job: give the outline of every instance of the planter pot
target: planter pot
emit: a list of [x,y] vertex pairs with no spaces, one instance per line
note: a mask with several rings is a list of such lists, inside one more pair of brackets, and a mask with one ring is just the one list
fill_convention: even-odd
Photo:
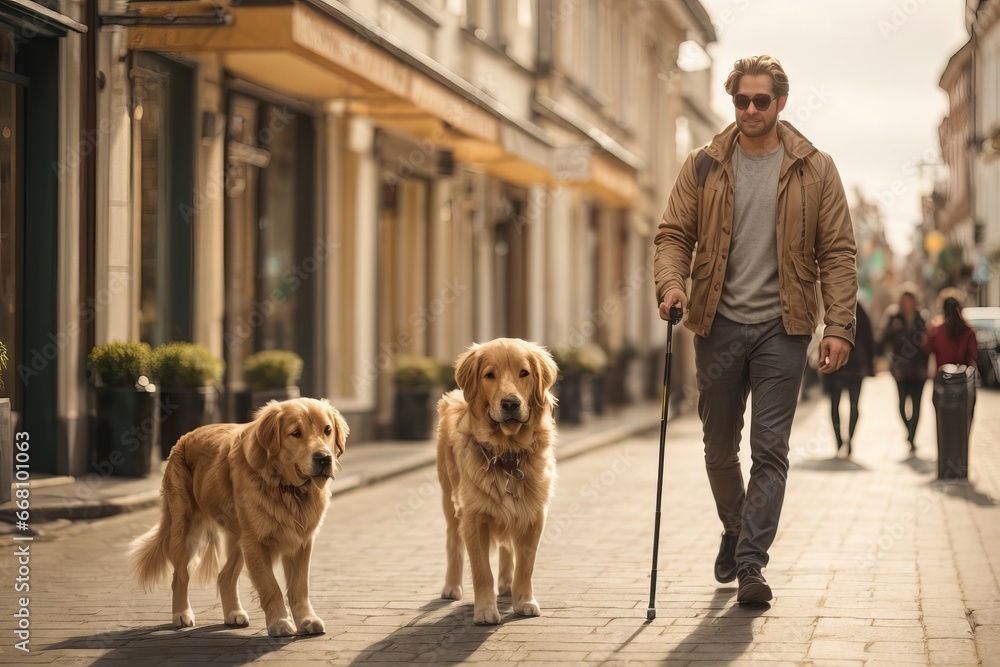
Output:
[[13,434],[10,398],[0,398],[0,504],[11,501],[11,485],[13,481],[14,464],[13,455]]
[[[604,373],[597,375],[584,376],[589,378],[589,386],[590,412],[598,417],[605,413],[606,394],[605,384],[606,378]],[[585,397],[588,393],[585,391]]]
[[248,420],[252,420],[255,412],[266,405],[270,400],[282,401],[299,398],[301,396],[299,387],[294,385],[286,387],[274,389],[252,390],[250,392],[249,411]]
[[627,375],[627,366],[628,360],[622,357],[618,357],[614,363],[609,365],[605,371],[603,384],[604,392],[604,399],[607,405],[614,406],[623,406],[630,404],[630,398],[628,394],[626,385]]
[[584,410],[583,391],[584,380],[583,375],[577,374],[570,375],[560,375],[557,383],[556,390],[558,401],[558,406],[556,415],[558,423],[578,424],[582,422]]
[[625,387],[627,399],[631,405],[641,402],[644,397],[644,365],[642,360],[638,358],[631,358],[626,362],[625,375]]
[[220,418],[220,407],[219,392],[215,386],[192,388],[160,388],[161,438],[161,456],[163,460],[169,456],[170,450],[183,435],[201,426],[218,422]]
[[224,392],[225,406],[225,421],[232,423],[245,423],[250,420],[251,408],[251,393],[249,389],[237,389],[230,387]]
[[139,391],[132,387],[101,387],[96,389],[96,456],[95,469],[104,476],[144,477],[150,473],[152,452],[159,442],[159,407],[156,393]]
[[394,400],[394,420],[396,437],[401,440],[430,440],[433,424],[433,409],[430,401],[435,388],[427,387],[417,387],[415,388],[396,388]]

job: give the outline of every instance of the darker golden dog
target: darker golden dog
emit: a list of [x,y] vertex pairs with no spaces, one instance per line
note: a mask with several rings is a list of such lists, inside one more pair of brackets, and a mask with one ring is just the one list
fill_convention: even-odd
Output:
[[491,544],[499,544],[499,593],[511,593],[514,613],[536,617],[541,611],[532,591],[532,577],[536,556],[556,478],[554,450],[555,430],[552,414],[554,399],[550,392],[558,372],[551,355],[543,347],[517,339],[499,339],[475,346],[459,357],[455,376],[460,389],[447,393],[438,404],[440,419],[437,442],[437,470],[443,493],[443,505],[447,526],[447,575],[441,597],[459,600],[463,595],[463,553],[468,552],[474,587],[474,623],[495,624],[501,620],[490,562]]
[[[260,599],[269,636],[324,633],[325,627],[309,601],[309,569],[313,541],[329,504],[328,480],[333,477],[349,431],[347,423],[327,401],[305,398],[267,404],[250,424],[217,424],[201,427],[183,436],[171,450],[162,483],[161,500],[162,513],[159,523],[132,544],[130,564],[144,590],[163,582],[172,564],[172,620],[177,627],[192,627],[196,621],[188,599],[189,564],[200,555],[199,575],[210,581],[218,570],[218,550],[221,539],[227,559],[217,579],[226,625],[245,627],[250,621],[238,598],[238,579],[245,563]],[[288,608],[272,569],[276,559],[281,558],[287,584]]]

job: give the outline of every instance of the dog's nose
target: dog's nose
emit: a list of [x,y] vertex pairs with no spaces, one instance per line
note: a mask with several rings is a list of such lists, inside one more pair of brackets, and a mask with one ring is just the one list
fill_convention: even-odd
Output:
[[317,452],[313,454],[313,459],[314,463],[319,469],[323,469],[332,465],[333,458],[328,454],[321,452]]
[[500,402],[502,408],[507,411],[513,411],[519,409],[521,405],[521,400],[517,397],[512,395],[502,398]]

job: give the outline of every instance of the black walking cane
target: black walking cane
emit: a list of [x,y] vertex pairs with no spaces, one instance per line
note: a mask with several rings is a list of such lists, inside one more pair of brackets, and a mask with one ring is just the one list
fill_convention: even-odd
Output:
[[661,504],[664,468],[665,445],[672,354],[672,333],[673,325],[681,321],[683,314],[682,307],[671,307],[669,311],[669,318],[667,326],[667,340],[662,395],[658,474],[652,558],[649,606],[647,610],[647,622],[656,619],[655,602],[658,552],[660,528]]

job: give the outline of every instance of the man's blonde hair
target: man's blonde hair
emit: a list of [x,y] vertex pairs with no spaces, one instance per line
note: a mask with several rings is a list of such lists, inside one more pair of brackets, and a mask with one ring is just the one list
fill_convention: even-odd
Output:
[[781,64],[776,58],[768,55],[759,55],[742,58],[736,61],[725,83],[725,90],[731,96],[736,94],[738,89],[741,78],[745,75],[765,75],[770,76],[772,83],[772,91],[775,99],[788,94],[789,88],[789,82]]

